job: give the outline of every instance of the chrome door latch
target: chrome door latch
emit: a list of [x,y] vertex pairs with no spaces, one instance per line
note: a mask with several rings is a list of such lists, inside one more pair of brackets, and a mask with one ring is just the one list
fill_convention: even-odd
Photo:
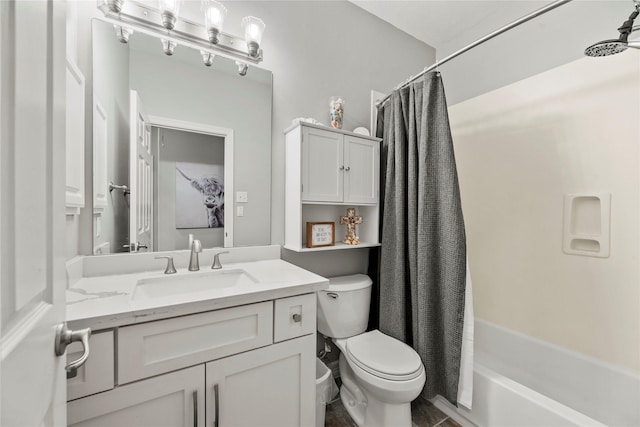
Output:
[[83,353],[80,358],[64,366],[67,373],[67,379],[75,377],[77,374],[77,369],[85,363],[89,356],[89,339],[91,335],[91,329],[87,328],[74,331],[67,328],[66,324],[62,323],[56,327],[55,346],[55,352],[56,356],[61,356],[65,354],[68,345],[74,342],[81,342],[83,347]]

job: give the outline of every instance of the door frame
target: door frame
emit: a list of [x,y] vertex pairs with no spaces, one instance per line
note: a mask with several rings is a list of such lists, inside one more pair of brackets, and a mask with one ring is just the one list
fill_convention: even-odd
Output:
[[194,122],[179,120],[160,116],[148,115],[149,125],[153,127],[171,129],[214,136],[224,138],[224,187],[225,199],[224,222],[224,248],[233,247],[234,239],[233,240],[235,203],[234,194],[234,129]]

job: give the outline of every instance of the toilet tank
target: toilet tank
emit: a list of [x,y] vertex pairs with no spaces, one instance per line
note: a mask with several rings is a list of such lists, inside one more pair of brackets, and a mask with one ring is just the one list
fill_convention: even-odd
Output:
[[371,296],[372,281],[368,276],[361,274],[329,278],[329,288],[318,292],[317,299],[318,303],[317,326],[319,332],[326,336],[334,338],[345,338],[361,334],[366,330],[368,322]]

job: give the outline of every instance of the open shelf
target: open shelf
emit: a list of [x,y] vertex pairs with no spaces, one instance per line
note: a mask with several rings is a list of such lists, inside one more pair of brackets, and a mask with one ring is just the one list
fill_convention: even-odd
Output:
[[335,246],[328,246],[312,248],[301,247],[303,248],[293,247],[285,244],[284,247],[286,249],[298,252],[307,252],[330,251],[348,249],[354,249],[365,248],[378,247],[382,245],[380,243],[376,243],[362,242],[357,245],[348,245],[341,242],[336,242]]

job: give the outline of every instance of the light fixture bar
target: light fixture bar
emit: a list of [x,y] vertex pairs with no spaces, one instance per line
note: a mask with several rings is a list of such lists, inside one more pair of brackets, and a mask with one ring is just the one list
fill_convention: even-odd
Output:
[[256,57],[250,56],[245,40],[223,32],[219,33],[219,42],[215,45],[209,42],[204,26],[183,18],[178,19],[174,28],[170,32],[161,25],[162,21],[160,11],[139,3],[129,0],[127,1],[119,14],[111,11],[99,1],[99,9],[104,13],[104,21],[117,25],[132,28],[137,32],[174,42],[180,45],[226,57],[230,59],[257,64],[263,60],[262,51],[260,48]]

